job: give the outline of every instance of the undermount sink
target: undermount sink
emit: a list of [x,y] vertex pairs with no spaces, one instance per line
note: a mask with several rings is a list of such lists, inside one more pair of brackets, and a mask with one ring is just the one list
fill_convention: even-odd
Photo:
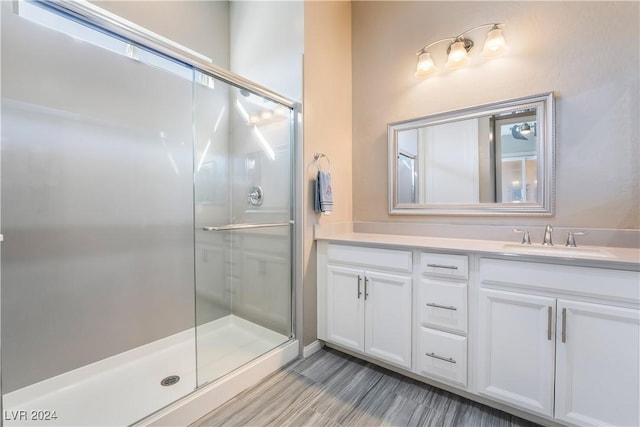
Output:
[[503,247],[505,251],[517,253],[536,255],[543,255],[569,257],[590,257],[609,258],[614,256],[604,248],[596,247],[577,247],[555,246],[529,245],[517,244],[505,244]]

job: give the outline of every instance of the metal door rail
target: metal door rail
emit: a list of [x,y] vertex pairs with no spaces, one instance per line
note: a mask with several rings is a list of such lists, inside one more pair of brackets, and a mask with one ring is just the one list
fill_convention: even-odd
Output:
[[203,227],[203,231],[224,231],[241,230],[261,228],[276,227],[288,226],[294,224],[294,220],[290,220],[286,222],[276,223],[248,224],[230,224],[222,226]]

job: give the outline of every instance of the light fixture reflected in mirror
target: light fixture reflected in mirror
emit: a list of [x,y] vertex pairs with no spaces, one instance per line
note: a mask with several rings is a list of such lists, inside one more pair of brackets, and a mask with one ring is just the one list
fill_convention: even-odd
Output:
[[532,132],[535,137],[537,135],[535,122],[532,124],[525,122],[521,124],[515,125],[511,128],[511,134],[514,139],[524,140],[528,140]]
[[470,59],[468,53],[474,45],[473,41],[464,35],[480,28],[491,27],[486,39],[482,53],[483,56],[489,58],[498,56],[505,52],[507,47],[501,27],[505,25],[501,23],[492,23],[483,25],[467,30],[455,37],[441,39],[429,44],[425,46],[416,53],[418,60],[416,68],[415,77],[423,79],[429,77],[437,72],[437,68],[431,56],[431,54],[427,49],[441,42],[450,42],[449,46],[447,50],[448,58],[446,65],[446,69],[452,70],[462,67],[468,63]]

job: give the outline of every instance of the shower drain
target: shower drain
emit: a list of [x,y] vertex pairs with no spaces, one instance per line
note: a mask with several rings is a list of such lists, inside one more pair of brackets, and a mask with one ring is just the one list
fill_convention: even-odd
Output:
[[161,380],[160,384],[163,386],[171,386],[179,382],[180,378],[179,376],[175,375],[170,375],[172,376],[168,376]]

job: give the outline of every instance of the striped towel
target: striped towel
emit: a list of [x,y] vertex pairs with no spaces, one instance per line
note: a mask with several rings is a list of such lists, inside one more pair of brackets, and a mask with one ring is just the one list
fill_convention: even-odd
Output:
[[317,212],[329,212],[333,210],[333,197],[331,177],[330,172],[319,171],[318,174],[315,187],[314,206],[314,210]]

